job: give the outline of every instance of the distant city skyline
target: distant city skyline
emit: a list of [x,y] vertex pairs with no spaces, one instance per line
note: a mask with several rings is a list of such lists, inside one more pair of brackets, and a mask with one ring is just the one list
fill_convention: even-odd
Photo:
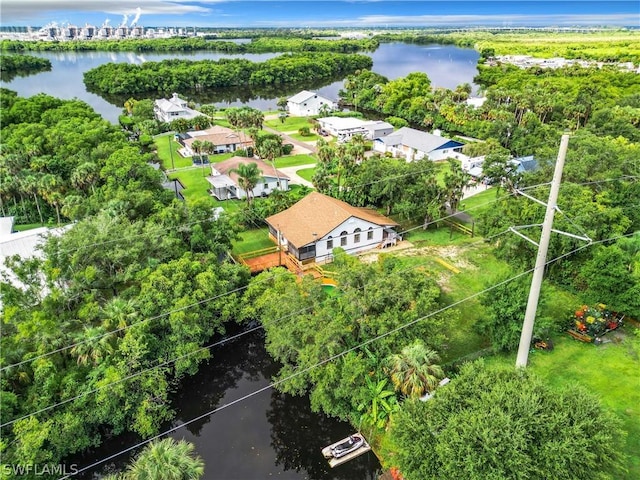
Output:
[[83,25],[87,22],[98,26],[108,20],[111,25],[130,24],[139,16],[138,24],[146,26],[207,27],[324,27],[347,28],[478,26],[623,26],[640,27],[640,1],[552,0],[535,1],[521,0],[458,0],[437,1],[433,0],[408,1],[398,0],[327,0],[323,1],[217,0],[3,0],[1,10],[1,26],[42,26],[49,23]]

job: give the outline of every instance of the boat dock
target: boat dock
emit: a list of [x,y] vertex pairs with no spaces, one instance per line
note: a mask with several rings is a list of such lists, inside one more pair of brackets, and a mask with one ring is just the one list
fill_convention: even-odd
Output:
[[331,468],[333,468],[349,461],[371,450],[371,447],[365,439],[363,444],[358,449],[351,452],[339,458],[333,458],[331,452],[331,448],[345,441],[347,439],[343,439],[322,449],[323,456],[327,459],[329,464]]

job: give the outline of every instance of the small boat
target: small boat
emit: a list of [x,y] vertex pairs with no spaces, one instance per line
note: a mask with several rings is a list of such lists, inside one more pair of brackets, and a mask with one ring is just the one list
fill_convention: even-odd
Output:
[[361,447],[364,443],[364,438],[358,434],[354,434],[336,444],[332,445],[328,450],[329,458],[340,458],[356,450]]

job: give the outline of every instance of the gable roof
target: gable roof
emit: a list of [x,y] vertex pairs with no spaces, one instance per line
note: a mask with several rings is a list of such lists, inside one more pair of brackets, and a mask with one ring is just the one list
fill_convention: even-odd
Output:
[[236,132],[232,129],[216,125],[205,130],[190,132],[188,138],[184,139],[184,143],[190,147],[195,140],[208,141],[217,146],[219,145],[242,144],[253,144],[253,140],[243,132]]
[[235,156],[234,157],[212,165],[212,169],[218,172],[219,174],[227,176],[237,185],[238,183],[239,176],[236,172],[232,172],[232,170],[237,169],[240,164],[247,165],[251,163],[255,163],[260,171],[263,177],[267,177],[291,180],[288,176],[260,159]]
[[382,226],[398,226],[396,222],[368,208],[355,207],[342,201],[317,192],[312,192],[288,209],[265,219],[267,223],[277,230],[281,231],[285,238],[298,248],[323,237],[349,219],[355,217]]
[[512,162],[517,168],[519,170],[526,172],[533,171],[538,168],[538,163],[535,159],[533,155],[529,155],[531,156],[520,157],[513,159]]
[[370,130],[377,129],[389,129],[389,128],[393,129],[393,126],[389,123],[385,121],[377,120],[378,121],[373,121],[365,122],[362,126],[362,127]]
[[318,121],[329,125],[336,130],[342,130],[355,129],[363,127],[367,122],[355,117],[342,117],[330,116],[328,117],[319,118]]
[[155,103],[162,111],[166,113],[173,112],[183,112],[187,110],[183,107],[178,105],[166,99],[160,99],[155,101]]
[[395,136],[400,134],[401,138],[401,144],[419,151],[427,153],[440,149],[446,146],[451,147],[463,146],[464,144],[450,139],[408,127],[402,127],[391,135]]
[[320,99],[330,102],[332,101],[328,99],[319,95],[315,92],[308,91],[304,90],[286,100],[289,102],[299,104],[311,98],[316,96]]

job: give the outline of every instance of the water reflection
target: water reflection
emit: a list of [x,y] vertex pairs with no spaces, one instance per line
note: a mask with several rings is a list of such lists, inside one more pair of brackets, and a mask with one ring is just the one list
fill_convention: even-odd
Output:
[[[142,55],[128,52],[29,52],[31,54],[48,58],[52,63],[52,71],[12,80],[2,80],[1,85],[16,91],[23,96],[30,96],[41,92],[65,99],[76,98],[85,101],[108,120],[115,123],[122,112],[123,102],[118,96],[106,100],[98,95],[87,91],[83,81],[83,72],[109,62],[125,62],[135,64],[172,58],[196,60],[205,59],[218,60],[222,58],[244,58],[252,61],[261,62],[281,54],[275,53],[232,55],[212,52],[186,52],[164,53],[146,52]],[[373,71],[392,79],[403,77],[412,72],[424,72],[428,74],[434,86],[453,88],[462,83],[472,83],[477,72],[476,65],[479,55],[476,51],[452,46],[416,45],[400,43],[382,43],[375,52],[365,53],[373,58]],[[338,91],[343,85],[343,79],[334,79],[319,85],[311,83],[300,86],[297,90],[288,89],[272,89],[271,93],[264,93],[247,89],[225,91],[218,89],[206,93],[217,106],[234,106],[245,104],[262,109],[275,109],[278,97],[291,95],[303,88],[316,90],[322,95],[336,100]],[[152,98],[158,98],[158,93],[152,93]]]
[[[311,412],[308,399],[304,397],[295,397],[268,390],[176,430],[171,436],[193,442],[198,453],[205,461],[205,479],[241,480],[262,479],[272,476],[287,480],[374,480],[380,466],[376,457],[370,452],[334,469],[330,468],[320,452],[323,447],[352,433],[352,429],[348,424]],[[254,332],[213,350],[213,358],[201,367],[198,374],[182,382],[172,402],[177,418],[171,423],[163,426],[163,430],[180,425],[266,386],[279,369],[265,352],[263,339],[259,332]],[[114,454],[140,441],[134,434],[106,440],[99,448],[80,457],[69,459],[68,464],[75,463],[83,466]],[[125,467],[131,455],[123,455],[81,478],[98,478],[102,475]]]

